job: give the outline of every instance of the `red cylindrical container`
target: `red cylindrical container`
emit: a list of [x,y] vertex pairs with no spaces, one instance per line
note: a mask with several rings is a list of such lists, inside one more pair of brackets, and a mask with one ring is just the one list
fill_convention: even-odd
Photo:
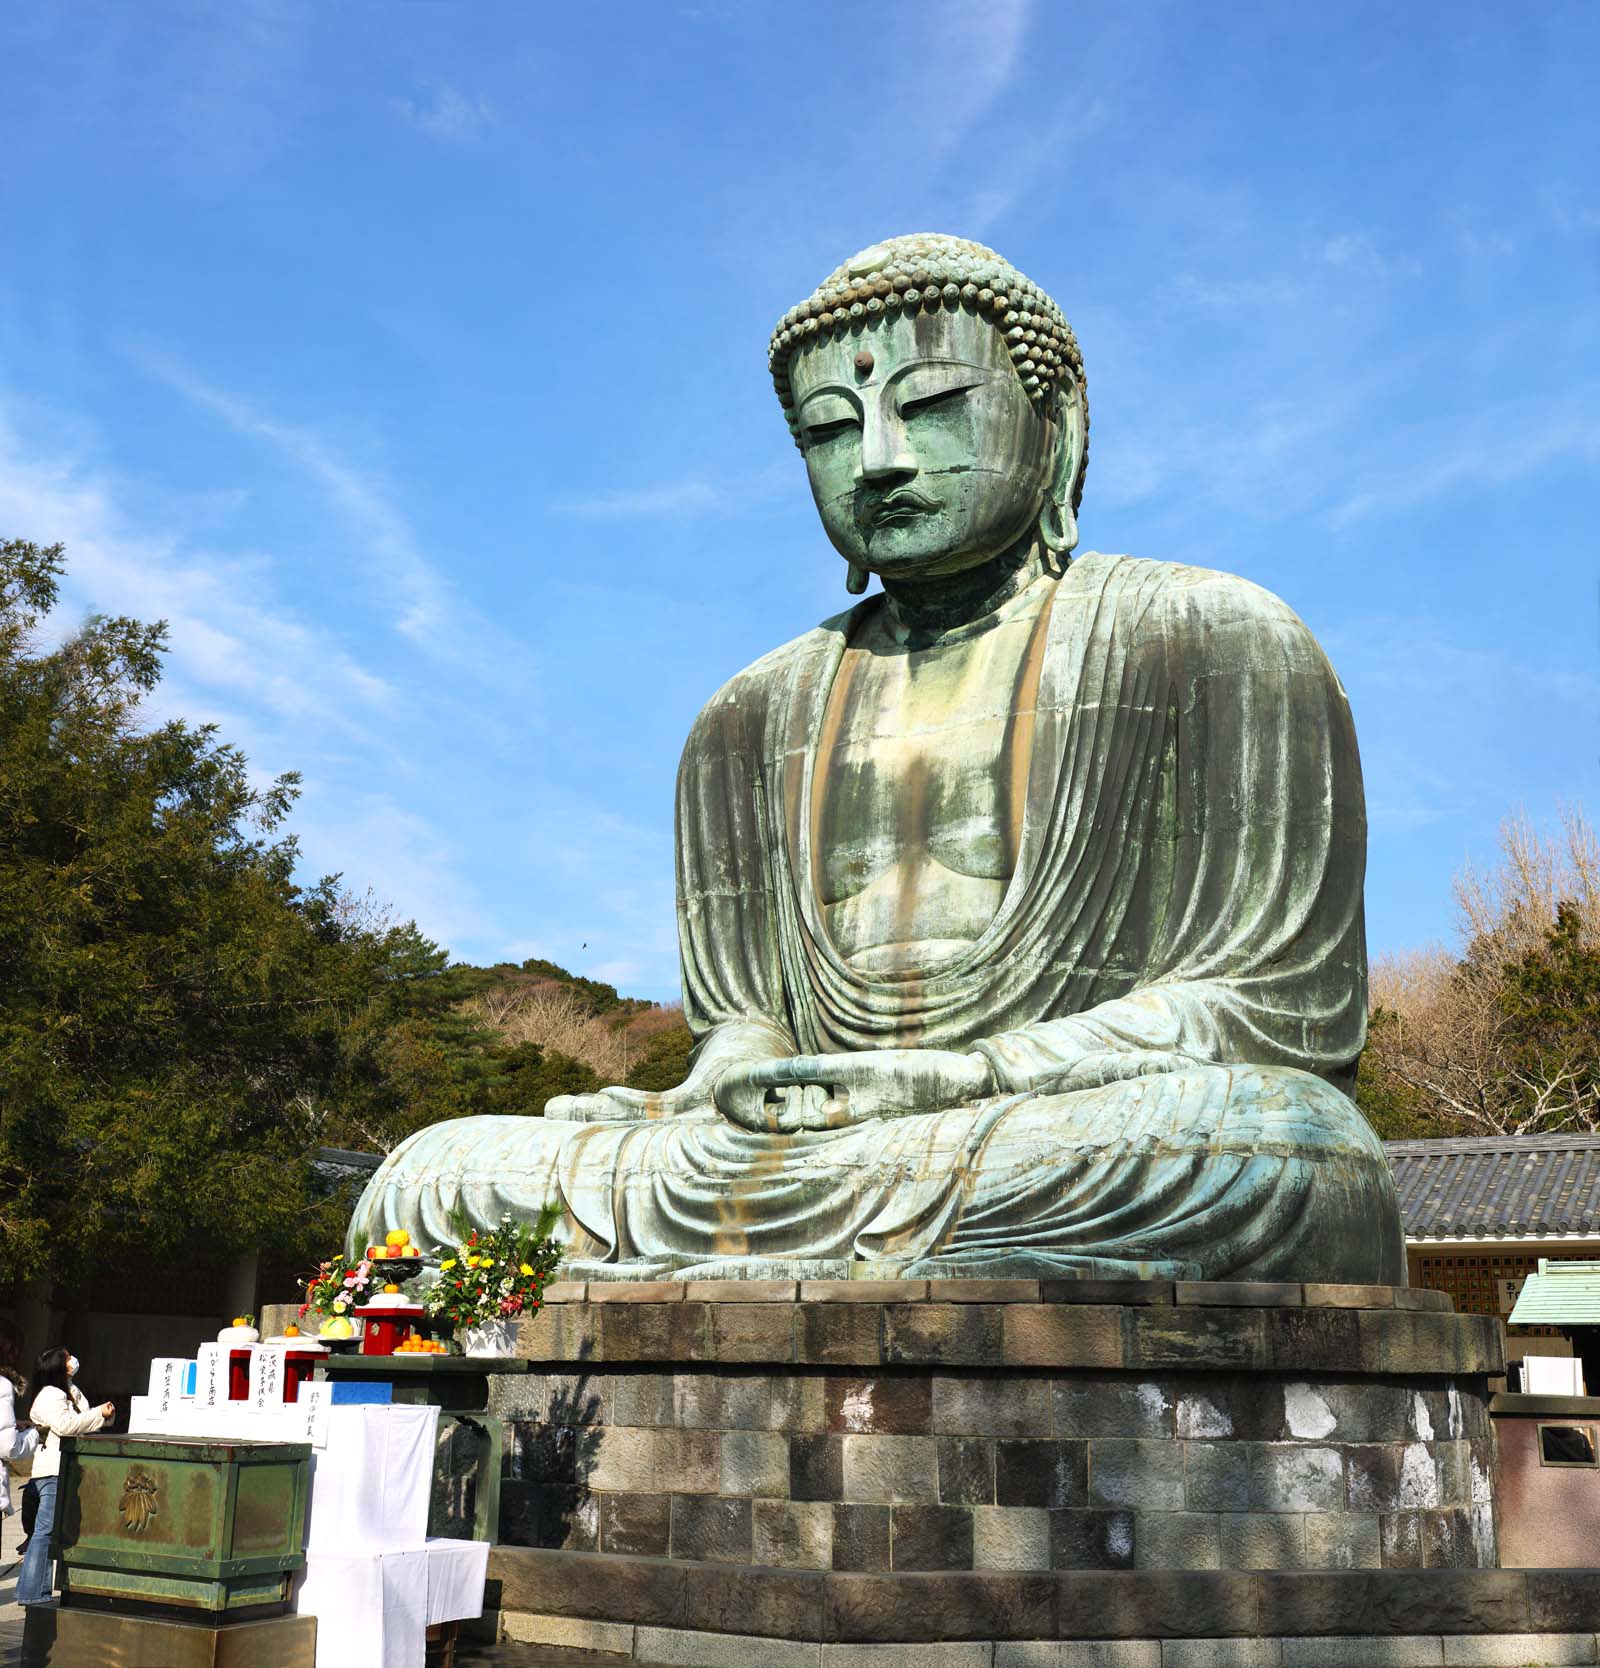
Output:
[[228,1400],[233,1401],[247,1400],[249,1393],[249,1374],[250,1348],[238,1348],[229,1350],[228,1363]]
[[285,1352],[284,1361],[283,1399],[286,1404],[298,1402],[300,1385],[313,1379],[315,1367],[326,1358],[327,1352],[289,1349]]

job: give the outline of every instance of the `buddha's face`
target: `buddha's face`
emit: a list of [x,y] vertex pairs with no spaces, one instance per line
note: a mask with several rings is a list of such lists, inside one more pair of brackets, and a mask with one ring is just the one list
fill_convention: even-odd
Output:
[[811,488],[830,541],[846,560],[889,579],[949,574],[978,565],[1017,543],[1039,515],[1053,474],[1056,426],[1029,403],[995,324],[963,309],[876,318],[857,331],[804,345],[791,359],[791,379]]

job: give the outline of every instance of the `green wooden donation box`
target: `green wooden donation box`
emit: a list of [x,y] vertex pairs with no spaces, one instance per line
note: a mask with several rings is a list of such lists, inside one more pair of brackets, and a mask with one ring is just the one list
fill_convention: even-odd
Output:
[[276,1614],[287,1608],[291,1575],[303,1567],[311,1448],[309,1444],[97,1435],[65,1441],[56,1528],[62,1603],[181,1609],[200,1619],[227,1620]]

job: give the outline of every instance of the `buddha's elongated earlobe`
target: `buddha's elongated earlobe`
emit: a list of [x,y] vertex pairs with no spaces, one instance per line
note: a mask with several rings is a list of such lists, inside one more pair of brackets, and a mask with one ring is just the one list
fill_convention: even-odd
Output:
[[1050,554],[1059,559],[1058,568],[1064,569],[1080,538],[1075,512],[1075,500],[1085,452],[1083,407],[1075,384],[1069,375],[1055,395],[1053,416],[1057,431],[1056,452],[1052,477],[1038,521],[1040,541]]
[[860,595],[865,591],[868,583],[868,574],[866,570],[854,563],[848,563],[845,585],[847,592],[853,595]]
[[1039,530],[1041,541],[1052,554],[1059,557],[1069,557],[1080,539],[1076,519],[1070,508],[1052,495],[1046,499],[1039,518]]

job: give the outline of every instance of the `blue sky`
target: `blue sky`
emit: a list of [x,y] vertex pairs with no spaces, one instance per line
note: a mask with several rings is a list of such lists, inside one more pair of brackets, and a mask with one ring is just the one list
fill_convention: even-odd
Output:
[[218,722],[263,775],[299,768],[307,787],[295,820],[309,874],[338,869],[470,960],[544,955],[646,995],[675,993],[670,801],[678,748],[697,707],[730,672],[843,604],[842,566],[823,538],[764,368],[769,327],[842,257],[888,234],[937,229],[988,241],[1057,297],[1084,344],[1094,424],[1084,546],[1230,568],[1285,596],[1325,643],[1352,696],[1370,803],[1369,938],[1377,951],[1450,935],[1450,876],[1465,856],[1488,857],[1502,816],[1597,800],[1596,462],[1600,462],[1599,8],[1589,4],[1089,4],[1030,1],[556,6],[521,0],[18,1],[0,11],[0,535],[69,543],[67,605],[171,621],[163,710]]

